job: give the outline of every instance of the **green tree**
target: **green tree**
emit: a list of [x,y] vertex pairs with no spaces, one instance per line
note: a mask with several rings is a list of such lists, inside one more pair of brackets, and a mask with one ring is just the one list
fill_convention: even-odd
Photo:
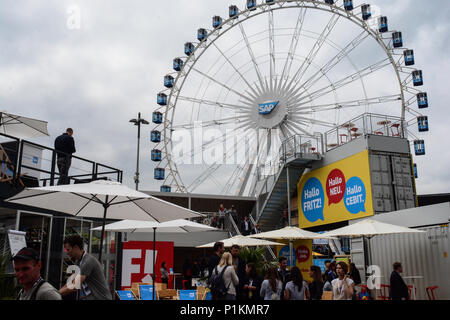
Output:
[[0,300],[12,300],[16,298],[20,288],[16,283],[14,274],[7,274],[6,271],[7,268],[10,263],[11,256],[9,255],[0,255]]
[[252,248],[248,247],[242,247],[240,250],[240,257],[246,261],[246,263],[252,263],[256,266],[257,271],[260,275],[265,276],[270,267],[278,267],[278,261],[276,260],[269,261],[265,259],[265,247],[256,247]]

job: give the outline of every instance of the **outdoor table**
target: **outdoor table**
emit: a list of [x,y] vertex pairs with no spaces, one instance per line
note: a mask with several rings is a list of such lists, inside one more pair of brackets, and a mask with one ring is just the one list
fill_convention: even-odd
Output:
[[362,133],[352,133],[352,137],[355,138],[362,136]]
[[175,280],[176,276],[180,276],[183,274],[181,273],[169,273],[169,276],[173,276],[173,288],[176,289],[175,284]]
[[392,122],[389,120],[383,120],[378,122],[377,121],[377,125],[383,126],[384,130],[384,132],[386,132],[388,136],[389,134],[387,126]]
[[354,127],[355,125],[354,123],[348,122],[350,123],[346,123],[340,126],[343,128],[345,128],[349,129]]
[[411,294],[413,298],[413,300],[416,300],[415,288],[415,284],[414,280],[417,279],[423,279],[423,276],[404,276],[403,279],[411,279],[412,285],[412,294]]

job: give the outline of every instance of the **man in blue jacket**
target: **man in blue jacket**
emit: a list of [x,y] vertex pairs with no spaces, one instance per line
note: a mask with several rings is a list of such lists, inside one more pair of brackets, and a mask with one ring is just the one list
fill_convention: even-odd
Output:
[[55,139],[55,149],[57,153],[57,164],[60,176],[57,184],[60,185],[69,184],[70,180],[68,176],[69,169],[71,165],[71,155],[76,152],[74,138],[72,137],[73,133],[73,129],[68,128],[65,133],[59,136]]

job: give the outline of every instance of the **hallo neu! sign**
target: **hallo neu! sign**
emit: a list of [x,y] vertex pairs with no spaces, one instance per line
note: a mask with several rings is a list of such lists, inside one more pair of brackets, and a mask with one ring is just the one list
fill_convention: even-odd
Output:
[[374,214],[373,207],[368,150],[345,159],[312,171],[304,175],[298,183],[299,221],[300,228],[306,228],[371,216]]

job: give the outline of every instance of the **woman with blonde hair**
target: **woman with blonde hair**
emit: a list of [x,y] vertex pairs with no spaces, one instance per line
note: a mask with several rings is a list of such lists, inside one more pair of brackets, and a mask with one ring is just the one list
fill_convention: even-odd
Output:
[[214,300],[236,300],[236,288],[239,283],[239,279],[238,278],[234,267],[232,263],[232,256],[230,252],[225,252],[222,256],[218,266],[214,269],[213,273],[220,277],[221,273],[222,275],[224,284],[227,289],[227,292],[225,296],[221,297],[216,296]]

